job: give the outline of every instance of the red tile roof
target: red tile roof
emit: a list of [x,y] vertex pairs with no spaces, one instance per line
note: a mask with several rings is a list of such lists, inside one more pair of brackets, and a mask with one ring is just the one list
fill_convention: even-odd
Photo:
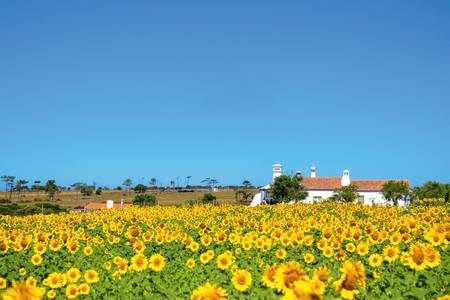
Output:
[[[106,209],[106,203],[90,203],[84,206],[85,209]],[[120,209],[121,207],[120,203],[114,203],[113,209]],[[130,207],[129,206],[129,204],[124,204],[124,208]]]
[[[313,178],[309,177],[304,177],[302,183],[306,190],[333,190],[341,187],[341,177],[317,177]],[[389,180],[360,180],[356,179],[354,180],[350,180],[351,184],[354,184],[358,186],[358,191],[381,191],[383,186]],[[407,180],[403,182],[409,183]]]

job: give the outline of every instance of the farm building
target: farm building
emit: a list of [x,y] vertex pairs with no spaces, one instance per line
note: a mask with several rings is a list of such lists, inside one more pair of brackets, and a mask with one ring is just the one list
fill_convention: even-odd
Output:
[[84,212],[102,209],[120,209],[129,207],[129,204],[125,204],[122,200],[121,203],[115,203],[111,200],[106,201],[108,202],[102,203],[89,203],[83,206],[77,206],[73,208],[73,211],[80,212]]
[[[333,195],[335,189],[352,184],[357,185],[358,203],[371,205],[376,204],[386,205],[387,202],[382,193],[382,186],[389,181],[387,180],[374,180],[352,179],[350,177],[350,172],[344,169],[342,177],[317,177],[317,171],[315,166],[312,166],[310,177],[303,177],[302,184],[308,193],[308,197],[303,201],[306,203],[310,203],[319,202],[327,199]],[[271,200],[268,191],[271,186],[270,184],[260,188],[259,193],[254,196],[251,206],[269,202]],[[277,176],[282,175],[282,164],[273,164],[273,182]],[[398,205],[404,206],[406,201],[400,200]],[[297,171],[297,174],[301,175],[301,171]],[[409,182],[405,180],[401,180],[404,182]]]

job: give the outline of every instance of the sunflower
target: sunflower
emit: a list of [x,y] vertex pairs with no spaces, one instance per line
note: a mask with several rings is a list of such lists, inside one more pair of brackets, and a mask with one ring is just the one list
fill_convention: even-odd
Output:
[[287,290],[281,299],[283,300],[312,299],[323,299],[322,295],[325,289],[325,284],[319,280],[314,279],[311,281],[298,281],[294,282],[292,288]]
[[99,280],[99,276],[97,272],[98,271],[92,270],[94,269],[90,269],[85,272],[84,277],[85,281],[90,284],[93,283],[97,283]]
[[27,270],[26,269],[22,267],[22,268],[19,269],[19,275],[21,276],[25,276],[27,274]]
[[268,266],[265,270],[263,274],[262,280],[264,284],[265,285],[270,288],[273,289],[275,289],[276,288],[275,277],[276,272],[278,268],[275,264],[271,266]]
[[425,248],[423,244],[418,243],[411,246],[407,258],[406,256],[406,261],[410,268],[416,270],[416,271],[420,271],[424,270],[427,266],[426,258],[425,253]]
[[227,253],[222,253],[224,254],[221,254],[217,257],[216,262],[219,269],[224,270],[228,269],[232,264],[233,262],[233,257]]
[[87,283],[83,283],[79,285],[78,288],[79,293],[83,295],[88,295],[90,291],[90,287]]
[[210,262],[209,261],[211,260],[211,257],[206,253],[202,253],[200,256],[200,261],[202,264],[206,264]]
[[199,287],[193,291],[191,296],[191,300],[221,300],[226,299],[228,295],[226,290],[216,286],[209,283],[204,284],[204,285]]
[[250,273],[248,271],[244,270],[239,270],[233,275],[232,280],[231,279],[234,288],[239,291],[245,291],[251,286],[252,282],[252,277]]
[[194,259],[191,258],[187,260],[186,265],[189,269],[190,269],[194,268],[196,264]]
[[323,249],[323,255],[328,258],[332,257],[334,255],[334,251],[332,247],[328,246],[325,246]]
[[358,255],[363,256],[367,255],[369,252],[369,245],[367,243],[363,242],[359,244],[358,243],[357,250]]
[[339,280],[337,280],[334,284],[336,288],[336,291],[340,293],[341,297],[345,299],[353,299],[354,296],[359,293],[357,287],[365,288],[365,284],[366,278],[364,269],[364,265],[359,262],[346,261],[341,269],[342,274]]
[[0,278],[0,289],[2,289],[6,288],[7,284],[7,280],[5,278],[1,277]]
[[305,253],[303,256],[304,261],[309,264],[313,263],[315,259],[314,255],[310,253]]
[[159,272],[163,270],[165,265],[165,259],[162,255],[158,254],[155,254],[150,257],[149,267],[154,271]]
[[393,246],[387,246],[387,247],[383,249],[383,252],[384,260],[391,262],[395,261],[398,257],[399,255],[399,251],[397,247]]
[[41,255],[45,253],[47,249],[47,248],[46,244],[42,242],[39,242],[35,244],[33,248],[36,253]]
[[393,233],[391,237],[390,238],[390,242],[395,245],[398,245],[402,240],[402,235],[401,233],[397,231],[398,232]]
[[31,258],[31,263],[36,266],[42,265],[41,264],[43,260],[42,256],[39,254],[34,254]]
[[146,247],[143,241],[136,241],[133,245],[133,247],[134,251],[138,253],[142,253],[146,248]]
[[79,242],[76,240],[70,240],[68,241],[67,241],[66,245],[68,252],[72,254],[76,253],[79,249]]
[[106,270],[110,270],[112,267],[112,263],[108,261],[103,264],[103,268]]
[[199,244],[197,242],[193,241],[189,244],[188,248],[193,252],[194,252],[198,251],[199,247]]
[[440,232],[434,229],[431,229],[424,234],[425,239],[429,242],[434,246],[437,246],[441,244],[444,240],[444,235]]
[[282,260],[286,258],[287,254],[286,250],[282,248],[282,249],[277,250],[276,252],[276,256],[277,258]]
[[290,261],[280,266],[277,270],[275,276],[275,282],[277,290],[283,292],[292,287],[294,282],[300,280],[306,280],[308,277],[305,271],[301,269],[300,265],[294,261]]
[[57,294],[56,294],[55,290],[49,290],[47,293],[47,298],[51,299],[55,298]]
[[376,268],[374,267],[378,267],[382,264],[383,260],[383,257],[379,254],[373,254],[369,256],[369,264],[370,266]]
[[139,272],[145,270],[147,267],[148,263],[147,259],[144,255],[140,254],[136,254],[136,255],[132,257],[131,262],[131,266],[132,270]]
[[84,246],[83,252],[85,256],[89,256],[93,254],[93,248],[90,246],[86,246],[85,248]]
[[347,243],[346,246],[346,251],[350,253],[353,253],[356,249],[356,247],[353,243],[349,242],[351,243]]
[[32,276],[30,276],[25,282],[25,284],[29,287],[36,287],[37,285],[37,280]]
[[440,255],[439,251],[435,250],[435,248],[431,245],[427,245],[425,249],[425,254],[426,262],[427,266],[432,268],[438,266],[440,263]]
[[11,288],[7,289],[2,295],[2,299],[5,300],[13,300],[22,299],[33,300],[37,300],[41,299],[44,295],[45,293],[45,289],[43,288],[39,288],[35,286],[28,286],[26,283],[22,282],[19,283],[14,281]]
[[65,294],[68,299],[73,299],[77,297],[79,293],[77,285],[73,284],[71,284],[66,287],[66,291]]
[[72,283],[74,283],[78,281],[81,276],[81,273],[79,269],[77,268],[71,268],[67,271],[66,276],[68,281]]
[[319,267],[314,271],[314,275],[313,277],[318,279],[323,282],[327,282],[328,278],[328,277],[331,272],[327,267]]

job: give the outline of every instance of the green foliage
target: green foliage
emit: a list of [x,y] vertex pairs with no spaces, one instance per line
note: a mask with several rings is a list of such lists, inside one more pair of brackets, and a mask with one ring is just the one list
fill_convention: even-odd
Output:
[[65,212],[66,210],[58,205],[50,203],[45,203],[21,206],[15,203],[14,204],[4,205],[0,205],[0,214],[4,215],[19,216],[29,215],[42,213],[45,214],[50,214],[54,213]]
[[396,206],[398,205],[398,201],[404,198],[408,195],[409,195],[409,186],[407,182],[399,181],[393,181],[391,180],[389,181],[383,185],[382,190],[383,196],[388,200],[393,201],[394,205]]
[[147,185],[146,187],[144,184],[139,184],[134,187],[134,191],[137,193],[145,193],[147,189]]
[[210,193],[205,193],[201,199],[200,198],[201,203],[207,204],[210,203],[214,203],[216,200],[216,196]]
[[334,194],[331,198],[332,201],[345,202],[353,203],[358,197],[358,193],[357,192],[358,186],[353,184],[349,184],[351,185],[341,187],[334,190]]
[[450,188],[450,184],[444,184],[434,181],[427,181],[429,182],[425,182],[422,186],[414,188],[413,194],[414,198],[418,199],[433,198],[443,198],[447,200],[448,201],[449,200]]
[[101,187],[96,190],[96,195],[101,195],[103,190]]
[[308,196],[307,192],[301,184],[303,178],[300,176],[296,176],[292,177],[284,175],[280,175],[282,176],[276,177],[274,182],[269,192],[273,199],[277,202],[284,202],[304,200]]
[[132,202],[135,205],[144,206],[155,205],[156,203],[156,196],[152,194],[139,194],[135,196]]

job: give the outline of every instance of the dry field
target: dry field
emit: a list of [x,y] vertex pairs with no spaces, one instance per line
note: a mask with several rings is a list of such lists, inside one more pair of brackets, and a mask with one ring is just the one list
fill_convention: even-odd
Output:
[[[86,204],[92,202],[105,202],[110,199],[116,202],[120,202],[121,199],[125,199],[125,203],[130,203],[136,194],[134,191],[104,190],[101,195],[93,195],[88,197],[84,196],[78,191],[63,191],[55,195],[54,200],[53,201],[49,201],[46,192],[24,192],[19,199],[16,193],[12,198],[12,202],[23,204],[29,204],[46,202],[51,202],[67,208]],[[187,192],[165,191],[147,191],[147,193],[155,193],[157,200],[161,205],[166,205],[185,204],[187,201],[201,198],[206,191]],[[212,192],[220,203],[235,203],[235,191],[231,190],[220,190],[216,192]],[[9,199],[9,194],[0,191],[0,199],[5,198]]]

